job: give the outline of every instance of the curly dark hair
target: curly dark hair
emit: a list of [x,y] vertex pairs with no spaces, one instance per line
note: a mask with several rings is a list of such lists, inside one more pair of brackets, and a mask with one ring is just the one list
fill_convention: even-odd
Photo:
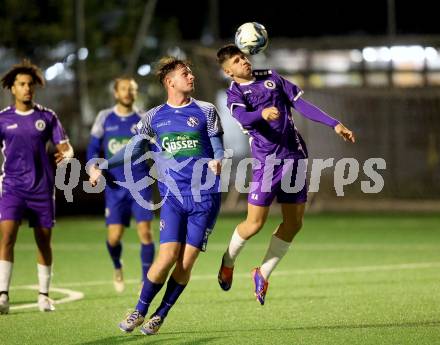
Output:
[[180,67],[186,67],[190,69],[191,65],[189,61],[179,59],[175,57],[169,56],[167,56],[160,59],[157,65],[155,74],[158,78],[160,83],[163,85],[164,80],[167,75],[171,72],[175,70]]
[[6,89],[11,89],[13,85],[18,74],[22,74],[29,75],[33,78],[33,82],[38,85],[43,86],[45,85],[45,81],[41,70],[37,65],[32,64],[30,60],[24,59],[21,63],[13,65],[12,68],[1,78],[2,87]]
[[220,48],[217,52],[217,61],[221,66],[227,60],[232,57],[236,55],[243,55],[243,54],[237,46],[233,44],[229,44]]

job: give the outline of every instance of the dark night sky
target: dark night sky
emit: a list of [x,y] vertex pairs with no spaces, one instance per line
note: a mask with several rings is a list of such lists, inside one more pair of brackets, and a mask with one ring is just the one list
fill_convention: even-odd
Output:
[[[375,0],[361,1],[357,0],[315,1],[308,0],[296,1],[261,1],[219,0],[219,26],[220,38],[227,38],[231,37],[239,25],[248,21],[256,21],[265,25],[272,37],[313,37],[329,35],[346,35],[353,34],[376,35],[384,35],[387,31],[387,0]],[[396,8],[396,25],[398,34],[440,34],[436,1],[419,0],[415,1],[395,0]],[[169,1],[159,0],[156,10],[156,15],[165,18],[171,16],[175,16],[179,18],[181,32],[184,39],[198,39],[203,27],[208,20],[208,1]]]

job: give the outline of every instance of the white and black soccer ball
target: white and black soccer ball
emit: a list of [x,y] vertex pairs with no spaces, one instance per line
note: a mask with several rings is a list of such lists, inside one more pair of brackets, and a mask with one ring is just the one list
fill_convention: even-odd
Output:
[[237,30],[235,36],[235,45],[245,54],[255,55],[263,51],[267,47],[268,43],[268,35],[266,30],[264,26],[258,23],[254,22],[249,22],[240,26]]

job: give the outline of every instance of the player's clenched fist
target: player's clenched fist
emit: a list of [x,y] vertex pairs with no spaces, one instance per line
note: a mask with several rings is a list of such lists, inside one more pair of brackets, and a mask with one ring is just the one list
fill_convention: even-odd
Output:
[[102,171],[98,168],[96,166],[92,165],[90,168],[89,175],[89,181],[93,187],[96,186],[99,180],[99,179],[102,175]]
[[355,137],[352,131],[350,130],[340,123],[334,127],[335,132],[345,140],[343,141],[348,141],[354,143],[355,143]]
[[214,160],[209,161],[208,166],[211,171],[216,175],[220,175],[221,171],[221,161],[219,160],[214,159]]
[[267,121],[273,121],[278,119],[280,115],[280,114],[277,108],[272,106],[272,107],[267,108],[263,109],[262,114],[263,119]]

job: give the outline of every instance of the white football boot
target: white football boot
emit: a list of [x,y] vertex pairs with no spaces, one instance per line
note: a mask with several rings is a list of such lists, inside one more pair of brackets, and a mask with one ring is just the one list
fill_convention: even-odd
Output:
[[41,312],[48,312],[53,311],[55,310],[54,301],[47,296],[43,295],[44,294],[39,294],[38,297],[38,307]]
[[162,317],[158,315],[154,315],[146,322],[144,324],[141,329],[141,333],[145,335],[156,335],[160,328],[163,323],[164,319],[162,319]]
[[116,292],[121,293],[124,291],[125,287],[122,268],[118,269],[116,269],[114,270],[113,281],[114,288]]
[[126,318],[121,322],[119,324],[119,329],[123,331],[128,333],[132,332],[135,328],[141,325],[144,321],[144,316],[141,315],[138,310],[134,310],[133,312],[128,314]]

